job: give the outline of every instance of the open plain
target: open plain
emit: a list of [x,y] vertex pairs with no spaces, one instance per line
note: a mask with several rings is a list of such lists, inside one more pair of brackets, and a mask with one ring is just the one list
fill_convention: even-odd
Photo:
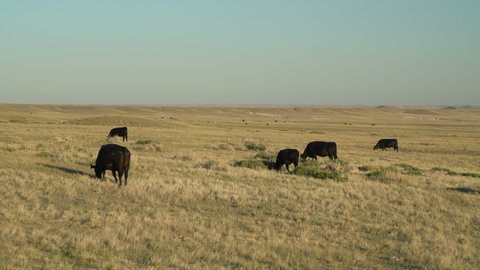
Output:
[[[0,269],[7,269],[259,269],[325,269],[377,269],[392,268],[445,269],[480,269],[480,108],[408,107],[312,107],[290,106],[281,107],[125,106],[18,105],[2,104],[0,108]],[[109,171],[105,181],[94,179],[90,168],[101,145],[110,142],[126,146],[132,153],[128,186],[117,187]],[[297,148],[301,153],[307,143],[316,140],[337,142],[339,160],[333,161],[323,158],[301,162],[296,174],[269,170],[266,166],[282,148]],[[372,150],[379,138],[398,138],[399,152]],[[112,127],[128,126],[129,142],[105,137]]]

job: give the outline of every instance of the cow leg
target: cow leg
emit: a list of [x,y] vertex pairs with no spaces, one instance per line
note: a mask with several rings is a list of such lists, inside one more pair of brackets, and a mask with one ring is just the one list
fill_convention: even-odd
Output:
[[116,175],[115,170],[112,169],[112,174],[115,180],[116,183],[118,180]]
[[119,173],[119,186],[121,186],[122,182],[123,171],[121,170],[117,173]]
[[285,164],[287,170],[290,174],[289,165],[289,164]]
[[104,181],[105,179],[105,177],[106,171],[104,171],[102,172],[102,176],[101,180]]
[[128,173],[128,168],[127,168],[124,173],[124,177],[125,185],[127,185]]

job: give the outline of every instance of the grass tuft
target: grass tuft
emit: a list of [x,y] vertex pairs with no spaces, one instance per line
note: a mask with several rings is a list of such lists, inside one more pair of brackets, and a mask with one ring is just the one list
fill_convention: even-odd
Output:
[[461,176],[471,177],[476,178],[480,178],[480,173],[466,172],[460,173]]
[[414,166],[408,164],[402,163],[398,164],[396,164],[394,165],[403,169],[403,174],[411,175],[415,175],[418,176],[423,175],[423,170],[420,169]]
[[208,170],[222,170],[226,169],[219,165],[219,163],[213,160],[209,160],[207,161],[196,165],[196,167],[201,168]]
[[136,151],[143,152],[162,152],[163,150],[162,146],[158,144],[153,140],[147,139],[143,140],[137,140],[135,144],[132,148],[133,149]]
[[154,142],[155,141],[148,139],[144,139],[146,140],[138,140],[137,139],[136,144],[143,145],[153,144]]
[[316,167],[299,166],[297,169],[295,173],[298,175],[316,178],[319,179],[328,179],[343,180],[343,177],[339,172],[335,171],[331,171]]
[[0,150],[2,151],[11,152],[15,152],[16,150],[15,148],[8,146],[4,146],[6,147],[1,147]]
[[258,151],[264,151],[266,150],[266,146],[264,144],[252,142],[247,142],[246,141],[245,146],[247,150]]
[[176,155],[171,158],[175,160],[180,160],[185,162],[188,161],[192,161],[193,159],[194,158],[190,155]]
[[41,151],[37,153],[36,156],[43,158],[53,158],[57,157],[53,154],[45,151]]
[[359,166],[358,169],[361,171],[370,171],[371,170],[369,166],[365,165],[361,165],[363,166]]
[[263,160],[253,159],[246,159],[244,160],[238,160],[233,163],[233,166],[236,167],[241,167],[253,169],[266,168],[268,164]]
[[220,144],[213,149],[217,150],[231,150],[231,148],[226,144]]
[[272,160],[274,160],[274,155],[268,153],[263,151],[260,151],[262,152],[258,152],[255,156],[255,159]]
[[444,172],[449,175],[458,175],[458,173],[454,171],[447,168],[435,167],[434,166],[431,170],[431,171],[436,172]]
[[463,176],[467,177],[480,178],[480,173],[468,172],[457,172],[447,168],[435,167],[430,170],[433,172],[444,172],[448,175],[455,176]]
[[391,177],[393,173],[394,174],[397,173],[397,168],[394,166],[389,166],[387,167],[380,167],[380,169],[373,171],[370,172],[366,174],[367,178],[370,180],[378,181],[384,183],[389,183],[393,181],[393,177]]
[[406,178],[401,175],[416,176],[420,176],[424,175],[424,171],[412,165],[407,164],[401,163],[383,167],[385,166],[375,167],[368,165],[364,165],[357,168],[361,171],[366,172],[367,179],[377,181],[384,183],[388,183],[392,182],[396,180],[402,180]]
[[295,173],[301,176],[305,176],[320,179],[333,179],[339,181],[344,181],[348,180],[348,175],[350,168],[348,162],[338,160],[336,161],[327,161],[320,163],[315,160],[303,160],[299,165]]

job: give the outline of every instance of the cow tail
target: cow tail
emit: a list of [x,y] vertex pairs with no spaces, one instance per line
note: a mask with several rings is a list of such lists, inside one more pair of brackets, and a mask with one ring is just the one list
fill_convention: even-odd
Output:
[[125,181],[125,186],[127,183],[128,175],[130,163],[130,157],[131,155],[129,150],[125,148],[124,151],[124,157],[123,163],[122,165],[124,169]]

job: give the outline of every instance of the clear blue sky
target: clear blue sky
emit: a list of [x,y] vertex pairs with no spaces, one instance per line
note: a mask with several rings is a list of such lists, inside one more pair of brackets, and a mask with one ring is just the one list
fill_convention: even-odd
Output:
[[383,104],[480,105],[480,1],[409,0],[295,1],[280,0],[128,1],[20,1],[0,2],[0,103],[109,104],[261,104],[378,105]]

